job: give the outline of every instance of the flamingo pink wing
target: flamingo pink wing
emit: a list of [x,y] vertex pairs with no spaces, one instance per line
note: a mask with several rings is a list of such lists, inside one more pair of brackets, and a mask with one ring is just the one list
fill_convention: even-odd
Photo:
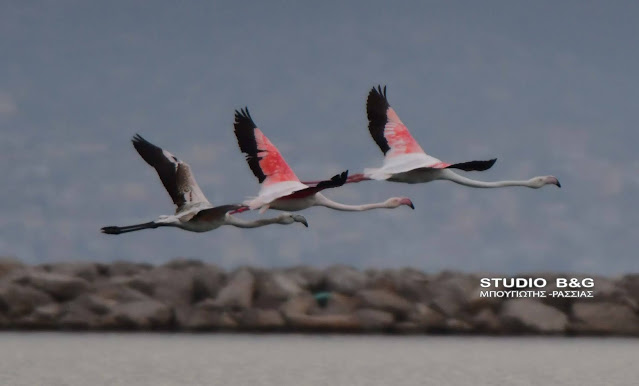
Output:
[[286,162],[279,151],[261,131],[259,128],[255,128],[255,139],[257,144],[258,150],[259,165],[266,178],[262,185],[267,186],[276,183],[286,181],[300,181]]
[[371,135],[385,155],[388,157],[392,157],[404,154],[419,153],[424,153],[423,149],[412,136],[395,111],[389,104],[386,95],[386,88],[382,89],[380,85],[370,91],[367,100],[367,114],[369,122],[369,130]]
[[246,108],[235,112],[234,131],[241,151],[246,154],[246,159],[250,168],[263,186],[267,186],[284,181],[300,181],[288,165],[278,150],[255,124]]
[[424,153],[424,151],[414,138],[412,136],[406,126],[402,122],[392,107],[389,107],[386,113],[387,118],[387,122],[384,128],[384,136],[390,147],[390,151],[387,156],[391,157],[403,154],[416,153]]

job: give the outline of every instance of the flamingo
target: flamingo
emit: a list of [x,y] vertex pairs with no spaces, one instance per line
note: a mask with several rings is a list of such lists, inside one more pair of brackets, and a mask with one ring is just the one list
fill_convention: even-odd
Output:
[[160,227],[174,227],[193,232],[208,232],[226,224],[241,228],[254,228],[272,224],[290,224],[298,222],[308,227],[308,224],[304,216],[288,213],[284,213],[276,217],[259,219],[252,221],[241,220],[232,215],[249,209],[244,205],[233,204],[214,207],[206,198],[197,183],[188,164],[180,160],[167,151],[150,143],[138,134],[132,140],[134,147],[143,159],[156,170],[163,184],[177,208],[174,215],[161,216],[156,220],[145,223],[126,226],[109,226],[101,228],[101,232],[108,234],[119,234],[146,229],[152,229]]
[[419,144],[412,136],[395,111],[389,104],[386,95],[386,87],[379,86],[370,91],[367,101],[367,112],[370,134],[385,155],[382,167],[365,169],[363,174],[356,174],[348,178],[347,182],[358,182],[366,180],[385,180],[412,184],[429,182],[435,180],[448,180],[466,186],[478,188],[495,188],[511,186],[522,186],[536,189],[550,184],[562,187],[557,178],[553,176],[539,176],[524,180],[509,180],[489,182],[470,179],[456,173],[452,169],[467,171],[485,171],[494,165],[496,159],[463,162],[454,164],[446,163],[425,153]]
[[278,210],[297,211],[314,206],[322,206],[341,211],[363,211],[381,208],[395,208],[404,205],[414,208],[412,201],[405,197],[393,197],[383,202],[358,205],[347,205],[330,200],[321,193],[322,190],[341,186],[347,181],[348,171],[344,171],[328,180],[315,182],[310,186],[301,182],[286,162],[279,151],[254,123],[247,108],[235,112],[234,131],[241,151],[245,153],[248,164],[261,186],[258,196],[243,203],[251,209],[258,209],[262,212],[270,208]]

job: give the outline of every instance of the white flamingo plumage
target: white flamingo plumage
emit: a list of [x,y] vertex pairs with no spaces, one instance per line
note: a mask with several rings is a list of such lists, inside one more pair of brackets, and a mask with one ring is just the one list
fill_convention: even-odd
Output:
[[367,115],[369,122],[369,131],[372,137],[385,155],[382,167],[365,169],[363,174],[356,174],[348,178],[347,182],[358,182],[366,180],[385,180],[412,184],[429,182],[435,180],[449,180],[462,185],[478,188],[494,188],[510,186],[522,186],[532,188],[540,188],[546,185],[551,184],[561,187],[557,178],[553,176],[540,176],[531,178],[527,180],[500,181],[488,182],[470,179],[455,173],[452,169],[457,169],[465,171],[483,171],[492,167],[497,159],[449,164],[426,154],[390,105],[386,96],[386,87],[379,86],[370,91],[367,100]]
[[273,224],[290,224],[299,222],[308,227],[306,219],[300,215],[288,213],[284,213],[276,217],[260,219],[250,221],[242,220],[232,215],[249,209],[245,205],[233,204],[214,207],[205,197],[195,179],[188,164],[180,160],[167,151],[150,143],[137,134],[132,141],[135,148],[142,158],[150,165],[155,168],[163,184],[176,206],[176,211],[174,215],[161,216],[156,220],[145,223],[126,226],[108,226],[101,229],[104,234],[118,234],[147,229],[152,229],[160,227],[174,227],[193,232],[207,232],[224,225],[230,225],[242,228],[253,228]]
[[258,179],[261,186],[258,196],[245,202],[250,209],[258,209],[262,212],[268,209],[295,211],[301,210],[313,206],[322,206],[341,211],[362,211],[380,208],[395,208],[404,205],[414,208],[412,201],[405,197],[394,197],[379,203],[356,205],[346,205],[330,200],[321,193],[322,190],[341,186],[347,181],[348,171],[334,176],[329,180],[319,181],[308,185],[301,182],[286,162],[279,151],[255,124],[247,108],[240,111],[235,111],[234,131],[241,151],[246,154],[246,159],[251,170]]

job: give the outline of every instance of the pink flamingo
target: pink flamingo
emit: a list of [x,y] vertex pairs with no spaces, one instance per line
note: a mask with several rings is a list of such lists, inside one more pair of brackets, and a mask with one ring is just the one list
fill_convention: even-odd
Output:
[[152,229],[160,227],[174,227],[193,232],[204,232],[212,230],[224,225],[230,225],[242,228],[253,228],[273,224],[291,224],[295,222],[299,222],[308,227],[306,219],[300,215],[288,213],[284,213],[276,217],[246,221],[231,215],[248,210],[247,206],[234,204],[213,207],[203,194],[194,177],[188,164],[179,160],[172,154],[165,150],[150,143],[137,134],[132,141],[135,148],[142,158],[150,165],[155,168],[163,184],[177,208],[175,215],[161,216],[156,220],[145,223],[126,226],[108,226],[101,229],[104,234],[119,234],[146,229]]
[[366,180],[385,180],[412,184],[429,182],[435,180],[449,180],[462,185],[478,188],[496,188],[510,186],[523,186],[531,188],[540,188],[545,185],[551,184],[561,187],[557,178],[553,176],[540,176],[531,178],[527,180],[511,180],[487,182],[470,179],[460,175],[450,169],[456,169],[467,171],[483,171],[492,167],[497,160],[472,161],[452,164],[444,162],[427,154],[412,136],[395,111],[389,104],[386,95],[386,87],[379,86],[370,91],[367,101],[367,112],[370,134],[385,155],[382,167],[365,169],[363,174],[356,174],[348,178],[347,182],[358,182]]
[[297,211],[313,206],[322,206],[341,211],[362,211],[380,208],[396,208],[402,205],[406,205],[414,209],[413,203],[407,197],[393,197],[383,202],[359,205],[346,205],[330,200],[320,192],[326,189],[342,186],[347,180],[348,170],[327,180],[315,182],[310,186],[301,182],[286,162],[278,150],[254,123],[247,108],[240,111],[235,111],[234,131],[241,151],[246,154],[246,159],[250,168],[259,181],[261,186],[258,196],[243,203],[251,209],[258,209],[262,212],[270,208],[278,210]]

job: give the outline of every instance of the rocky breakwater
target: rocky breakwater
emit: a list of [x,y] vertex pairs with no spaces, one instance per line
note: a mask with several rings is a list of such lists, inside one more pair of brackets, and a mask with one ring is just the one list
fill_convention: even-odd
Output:
[[[594,277],[594,296],[590,298],[505,298],[481,296],[480,275],[449,272],[430,274],[411,269],[361,271],[347,266],[334,266],[324,269],[297,267],[285,269],[265,269],[246,267],[226,272],[216,266],[193,260],[175,260],[160,266],[127,262],[106,264],[86,262],[46,264],[28,267],[15,259],[0,259],[0,330],[122,330],[215,331],[344,332],[491,334],[600,335],[639,336],[639,275],[627,275],[616,278]],[[543,277],[553,284],[556,274],[537,274],[518,277]]]

